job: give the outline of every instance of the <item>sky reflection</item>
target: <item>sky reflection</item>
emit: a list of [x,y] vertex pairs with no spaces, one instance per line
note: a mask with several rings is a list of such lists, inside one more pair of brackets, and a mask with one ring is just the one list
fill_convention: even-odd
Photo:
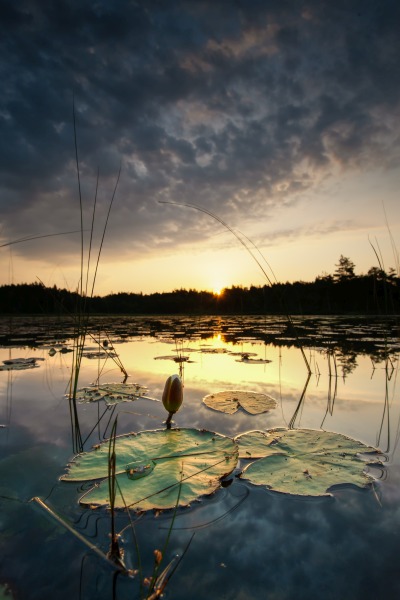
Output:
[[[396,356],[392,357],[393,370],[388,379],[384,361],[373,364],[368,354],[357,354],[344,378],[338,349],[334,357],[324,349],[305,349],[313,371],[300,404],[308,370],[298,347],[268,344],[255,340],[228,341],[218,329],[208,338],[195,334],[174,340],[168,331],[157,337],[146,334],[115,339],[114,347],[130,376],[129,381],[148,386],[148,396],[160,400],[166,379],[183,365],[184,403],[174,418],[175,426],[204,428],[231,436],[250,430],[287,426],[295,415],[295,428],[326,428],[379,447],[387,453],[386,469],[371,469],[378,480],[371,489],[362,490],[346,485],[334,489],[334,496],[321,499],[299,499],[272,492],[234,477],[231,485],[177,513],[167,558],[183,551],[193,531],[195,536],[187,555],[171,581],[166,597],[185,600],[189,589],[195,590],[195,600],[211,598],[228,599],[269,598],[283,600],[302,598],[394,600],[400,592],[397,560],[400,544],[399,532],[400,464],[398,445],[400,422]],[[72,353],[49,355],[47,348],[11,348],[0,348],[0,358],[37,356],[44,359],[35,370],[0,372],[0,451],[0,497],[2,536],[0,544],[0,577],[9,580],[24,598],[43,598],[54,585],[59,599],[78,597],[82,556],[86,556],[83,569],[84,599],[111,600],[111,575],[80,543],[27,502],[36,495],[48,499],[48,503],[107,550],[109,520],[106,510],[92,512],[78,507],[81,486],[66,486],[58,481],[73,454],[68,402],[65,396],[71,371]],[[163,428],[167,415],[160,401],[142,400],[120,403],[114,413],[102,403],[79,404],[79,419],[86,450],[109,433],[110,416],[118,414],[118,433]],[[231,416],[208,408],[201,401],[205,395],[227,389],[244,389],[267,393],[277,400],[277,409],[253,417],[241,410]],[[146,571],[151,569],[154,548],[163,544],[171,518],[169,513],[156,518],[149,512],[137,522],[136,529]],[[115,362],[84,358],[79,385],[88,386],[101,374],[101,382],[121,382],[123,377]],[[117,588],[120,599],[134,598],[136,582],[119,580]],[[129,530],[123,536],[129,562],[136,563]],[[254,364],[241,360],[240,352],[272,362]],[[188,355],[191,362],[180,363],[158,357]],[[127,518],[118,515],[121,530]],[[65,563],[71,576],[66,582]]]

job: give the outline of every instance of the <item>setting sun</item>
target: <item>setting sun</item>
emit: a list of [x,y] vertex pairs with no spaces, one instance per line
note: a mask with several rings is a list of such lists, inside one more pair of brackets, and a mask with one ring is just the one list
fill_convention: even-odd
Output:
[[220,296],[221,295],[223,291],[223,287],[214,287],[213,290],[213,294],[217,296]]

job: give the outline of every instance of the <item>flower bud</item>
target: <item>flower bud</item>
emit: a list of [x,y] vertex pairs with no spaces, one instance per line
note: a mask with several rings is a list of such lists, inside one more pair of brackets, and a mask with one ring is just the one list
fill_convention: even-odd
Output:
[[172,414],[176,413],[179,409],[183,401],[183,389],[182,382],[179,376],[175,374],[169,377],[166,381],[162,397],[162,401],[164,406],[168,413]]

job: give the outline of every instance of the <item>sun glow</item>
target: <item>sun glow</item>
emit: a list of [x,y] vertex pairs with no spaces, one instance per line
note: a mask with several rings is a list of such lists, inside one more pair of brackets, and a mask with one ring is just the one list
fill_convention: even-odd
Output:
[[216,296],[221,296],[223,291],[223,287],[214,287],[213,290],[213,294]]

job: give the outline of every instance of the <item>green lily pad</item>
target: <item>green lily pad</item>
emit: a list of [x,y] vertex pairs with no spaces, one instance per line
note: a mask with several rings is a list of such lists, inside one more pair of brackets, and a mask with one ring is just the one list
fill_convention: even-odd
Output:
[[240,408],[251,414],[261,414],[277,407],[277,403],[273,398],[265,394],[256,392],[231,390],[233,391],[223,391],[208,395],[203,398],[203,403],[210,408],[228,414],[234,414]]
[[[115,502],[116,508],[130,507],[136,510],[167,509],[178,506],[186,506],[203,495],[208,495],[216,491],[220,486],[220,480],[234,470],[238,459],[238,447],[232,439],[208,431],[192,429],[166,429],[162,430],[147,431],[117,437],[115,446],[117,495]],[[109,505],[108,466],[109,443],[105,442],[92,451],[78,455],[70,465],[68,473],[60,479],[71,482],[96,481],[96,485],[80,498],[80,504],[90,506]]]
[[272,490],[288,494],[311,496],[329,495],[328,491],[332,486],[340,484],[353,484],[360,487],[364,487],[373,481],[373,478],[364,472],[365,463],[360,459],[360,454],[373,453],[368,459],[369,463],[379,463],[379,450],[340,434],[323,431],[303,429],[299,430],[278,429],[265,432],[252,432],[238,436],[235,440],[239,446],[239,453],[242,458],[261,458],[246,467],[243,471],[241,477],[257,485],[263,485]]
[[81,403],[85,403],[96,402],[101,400],[105,401],[107,405],[111,405],[122,402],[132,401],[146,396],[148,388],[136,383],[105,383],[100,385],[81,388],[76,394],[76,399]]

